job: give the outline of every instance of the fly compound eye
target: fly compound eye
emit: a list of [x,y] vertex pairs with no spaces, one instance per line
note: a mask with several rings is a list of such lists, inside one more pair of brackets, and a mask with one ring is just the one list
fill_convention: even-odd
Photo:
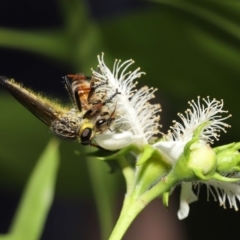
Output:
[[92,133],[92,129],[90,128],[85,128],[82,132],[80,137],[81,139],[82,146],[83,145],[90,145]]

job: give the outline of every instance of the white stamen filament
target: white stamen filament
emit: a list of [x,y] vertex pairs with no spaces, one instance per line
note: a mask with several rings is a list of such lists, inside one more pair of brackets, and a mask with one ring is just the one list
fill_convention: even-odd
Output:
[[141,138],[141,144],[147,144],[153,135],[157,132],[160,125],[158,123],[159,118],[155,115],[161,111],[159,104],[152,105],[148,102],[154,97],[154,93],[157,89],[152,88],[144,87],[137,91],[136,88],[137,83],[135,79],[146,73],[140,72],[140,68],[135,69],[137,70],[127,72],[128,68],[135,62],[132,60],[128,60],[122,63],[121,60],[115,60],[112,73],[104,63],[104,54],[100,55],[102,56],[98,56],[99,68],[99,72],[92,70],[94,76],[98,81],[103,82],[108,82],[107,84],[102,86],[101,89],[106,90],[108,97],[115,93],[117,89],[120,94],[117,94],[115,98],[114,104],[117,104],[116,109],[116,114],[115,125],[119,126],[119,132],[123,132],[130,131],[133,136],[137,136],[138,139]]
[[[226,209],[227,207],[227,201],[228,203],[230,208],[234,208],[236,212],[237,210],[238,212],[237,199],[240,203],[240,188],[239,183],[232,183],[222,182],[215,180],[212,179],[205,182],[195,182],[194,185],[199,187],[201,184],[205,184],[207,188],[207,198],[209,201],[209,195],[211,194],[216,202],[218,198],[218,200],[220,205],[221,206]],[[215,193],[214,191],[215,189]],[[217,198],[216,196],[217,194]]]
[[194,130],[202,124],[209,122],[202,132],[201,136],[201,140],[202,140],[208,143],[213,143],[214,139],[218,140],[219,136],[218,132],[221,130],[225,132],[227,131],[224,129],[231,126],[223,122],[223,121],[228,118],[232,116],[230,115],[223,117],[219,113],[226,113],[228,111],[222,110],[223,106],[223,100],[219,101],[215,100],[217,99],[210,100],[208,96],[207,99],[203,98],[204,104],[200,102],[200,97],[198,97],[197,103],[192,100],[188,102],[192,109],[188,109],[185,111],[185,115],[179,113],[178,115],[184,124],[174,121],[174,126],[170,127],[171,131],[169,131],[167,135],[163,136],[166,141],[188,141],[192,138]]

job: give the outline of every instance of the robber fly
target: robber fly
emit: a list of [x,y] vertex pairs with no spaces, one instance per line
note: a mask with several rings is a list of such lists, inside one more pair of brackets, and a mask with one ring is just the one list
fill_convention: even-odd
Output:
[[98,147],[98,146],[92,143],[93,137],[107,130],[115,119],[116,104],[114,109],[109,109],[108,103],[119,93],[117,89],[115,93],[108,97],[106,91],[100,90],[101,86],[108,83],[100,83],[96,84],[97,80],[93,77],[87,77],[81,73],[76,75],[68,75],[64,77],[65,85],[74,104],[74,108],[64,108],[57,104],[35,93],[28,89],[24,88],[21,84],[17,83],[12,79],[0,76],[0,83],[7,88],[8,91],[26,108],[50,128],[53,133],[59,137],[66,140],[78,140],[84,145],[92,145]]
[[[107,105],[117,94],[121,94],[117,91],[108,98],[106,91],[98,90],[101,86],[107,84],[107,82],[104,82],[96,84],[97,80],[93,77],[87,77],[82,74],[77,74],[75,75],[68,75],[64,77],[65,85],[74,104],[75,104],[75,108],[71,110],[75,112],[77,111],[82,114],[82,123],[78,133],[80,140],[83,145],[93,145],[91,141],[93,137],[107,130],[115,119],[114,117],[116,106],[111,112]],[[67,139],[70,137],[71,133],[72,132],[66,131],[65,117],[64,119],[57,120],[52,123],[52,129],[53,133],[62,138]],[[67,116],[67,119],[71,119],[71,117]],[[76,125],[74,120],[72,125]],[[69,130],[73,127],[71,126]]]

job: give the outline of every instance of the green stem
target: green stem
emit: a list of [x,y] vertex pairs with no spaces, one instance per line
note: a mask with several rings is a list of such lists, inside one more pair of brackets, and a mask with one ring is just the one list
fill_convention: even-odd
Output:
[[122,172],[126,182],[126,195],[127,195],[132,192],[133,186],[134,188],[135,176],[134,171],[132,167],[127,163],[127,161],[124,156],[120,156],[122,157],[119,157],[118,162],[121,168],[122,168]]
[[115,227],[109,239],[110,240],[118,240],[122,239],[123,236],[127,230],[130,225],[138,214],[144,209],[145,205],[144,203],[138,200],[139,201],[135,201],[135,199],[131,199],[131,198],[126,196],[126,197],[124,201],[124,205],[119,218]]
[[146,204],[150,203],[153,200],[157,197],[162,196],[164,192],[165,193],[169,192],[172,187],[175,186],[178,181],[176,178],[175,174],[172,172],[170,172],[168,176],[167,175],[165,179],[163,179],[148,191],[147,191],[141,196],[141,200]]
[[150,189],[141,196],[136,197],[135,191],[132,192],[131,195],[125,197],[123,207],[121,211],[120,216],[109,239],[110,240],[118,240],[122,239],[122,238],[129,227],[138,214],[154,199],[160,196],[164,194],[162,193],[168,192],[176,183],[176,177],[172,174],[170,173],[166,178],[162,180],[157,184]]

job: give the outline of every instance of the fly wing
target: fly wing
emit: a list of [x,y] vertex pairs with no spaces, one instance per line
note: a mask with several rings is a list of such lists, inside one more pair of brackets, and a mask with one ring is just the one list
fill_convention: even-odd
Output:
[[92,77],[86,76],[81,73],[77,73],[79,74],[68,74],[68,75],[64,77],[65,85],[69,93],[71,98],[76,106],[80,112],[88,110],[89,106],[89,98],[95,90],[94,86],[94,82],[92,81]]
[[44,123],[48,126],[50,126],[53,121],[58,119],[59,117],[60,116],[66,112],[67,111],[55,103],[43,97],[38,94],[36,94],[32,91],[23,87],[21,84],[16,83],[13,79],[9,79],[5,77],[1,76],[0,77],[0,84],[1,84],[9,91],[11,95],[15,98],[26,108]]

